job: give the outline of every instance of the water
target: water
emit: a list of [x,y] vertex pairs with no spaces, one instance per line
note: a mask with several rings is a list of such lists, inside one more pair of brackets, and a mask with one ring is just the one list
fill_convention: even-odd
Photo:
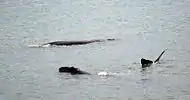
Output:
[[[189,100],[190,98],[190,50],[189,46],[190,42],[189,38],[190,36],[190,1],[188,0],[102,0],[93,0],[89,1],[85,0],[16,0],[1,0],[0,3],[0,88],[0,99],[3,100]],[[35,45],[57,40],[79,40],[104,39],[107,38],[115,38],[119,40],[101,43],[96,43],[80,46],[45,48],[30,48],[29,45]],[[72,76],[68,74],[62,74],[58,73],[58,68],[62,66],[74,66],[91,73],[91,75]],[[153,60],[165,49],[167,49],[159,64],[155,64],[150,68],[144,71],[141,70],[140,60],[142,57]],[[104,71],[113,74],[109,76],[98,76],[97,73]]]

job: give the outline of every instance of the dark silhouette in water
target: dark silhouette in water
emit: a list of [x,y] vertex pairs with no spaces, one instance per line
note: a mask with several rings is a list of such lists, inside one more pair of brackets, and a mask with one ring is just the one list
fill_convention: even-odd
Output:
[[52,45],[59,46],[66,46],[79,45],[83,45],[91,43],[98,42],[110,41],[114,41],[116,39],[96,39],[94,40],[90,40],[76,41],[56,41],[43,44],[41,46],[45,45],[49,45],[54,46]]
[[163,54],[164,54],[165,50],[163,51],[162,52],[156,60],[154,61],[149,60],[142,58],[141,61],[142,68],[150,67],[153,63],[159,62],[160,59]]
[[70,73],[72,75],[84,74],[91,75],[90,73],[86,72],[74,67],[61,67],[60,69],[59,67],[59,72],[62,73]]

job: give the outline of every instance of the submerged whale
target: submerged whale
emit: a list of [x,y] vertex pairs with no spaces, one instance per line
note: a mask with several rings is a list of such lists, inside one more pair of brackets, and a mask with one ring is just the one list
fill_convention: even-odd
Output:
[[159,61],[161,57],[164,53],[166,50],[165,50],[163,51],[162,51],[158,58],[154,61],[149,60],[142,58],[141,57],[141,62],[142,68],[150,67],[153,63],[155,63],[159,62]]
[[114,41],[116,39],[97,39],[93,40],[89,40],[77,41],[56,41],[42,44],[41,46],[48,45],[54,46],[52,45],[59,46],[66,46],[79,45],[83,45],[92,43],[97,42],[111,41]]
[[70,73],[72,75],[84,74],[91,75],[90,73],[83,71],[78,68],[72,67],[60,67],[59,70],[60,73]]

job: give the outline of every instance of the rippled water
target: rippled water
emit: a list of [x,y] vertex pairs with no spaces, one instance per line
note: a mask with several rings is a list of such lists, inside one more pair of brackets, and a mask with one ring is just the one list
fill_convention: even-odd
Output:
[[[0,3],[0,88],[0,99],[3,100],[190,100],[190,50],[189,46],[190,42],[190,0],[100,0],[47,0],[1,0]],[[95,43],[87,45],[67,47],[31,48],[27,45],[35,45],[57,40],[79,40],[104,39],[107,38],[115,38],[119,40],[100,43]],[[93,74],[91,75],[79,75],[72,76],[68,74],[62,74],[58,73],[58,68],[62,66],[74,66]],[[142,57],[153,60],[165,49],[167,49],[159,64],[156,64],[143,72],[141,68],[140,61]],[[105,71],[113,74],[110,76],[98,76],[97,72]]]

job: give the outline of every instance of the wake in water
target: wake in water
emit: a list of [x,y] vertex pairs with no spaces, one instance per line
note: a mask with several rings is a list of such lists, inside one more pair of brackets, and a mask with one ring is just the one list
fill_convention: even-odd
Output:
[[33,48],[46,48],[52,46],[49,44],[45,44],[47,45],[28,45],[28,47]]
[[99,76],[125,76],[127,74],[125,73],[119,73],[107,72],[103,71],[96,74]]

